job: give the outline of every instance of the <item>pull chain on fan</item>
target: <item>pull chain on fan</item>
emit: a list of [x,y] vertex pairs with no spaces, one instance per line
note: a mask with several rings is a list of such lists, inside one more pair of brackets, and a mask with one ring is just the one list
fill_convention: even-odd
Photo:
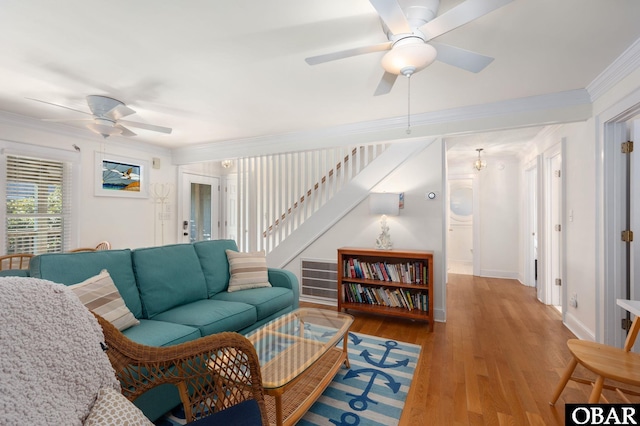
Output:
[[410,111],[411,103],[411,74],[407,74],[408,84],[408,92],[407,113],[407,125],[406,134],[411,134],[411,123],[410,119],[411,115]]

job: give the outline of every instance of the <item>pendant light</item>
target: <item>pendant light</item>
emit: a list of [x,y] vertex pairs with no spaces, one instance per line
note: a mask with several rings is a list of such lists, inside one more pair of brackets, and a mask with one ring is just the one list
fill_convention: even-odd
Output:
[[483,151],[483,148],[479,148],[475,150],[478,151],[478,156],[477,160],[474,161],[473,166],[478,172],[486,167],[486,161],[482,160],[481,157],[481,151]]

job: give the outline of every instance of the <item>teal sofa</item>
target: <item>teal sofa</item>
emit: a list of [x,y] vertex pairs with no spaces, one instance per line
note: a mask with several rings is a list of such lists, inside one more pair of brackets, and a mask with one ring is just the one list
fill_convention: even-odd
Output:
[[[230,275],[225,249],[238,251],[234,240],[215,240],[184,244],[179,244],[148,248],[69,253],[54,253],[39,255],[30,260],[29,276],[69,285],[78,283],[100,273],[104,268],[108,271],[126,304],[141,324],[124,330],[122,334],[139,343],[152,346],[168,346],[196,339],[200,337],[224,331],[233,331],[245,334],[273,319],[297,308],[299,303],[299,286],[296,276],[287,270],[269,268],[268,275],[271,286],[232,292],[227,292]],[[155,388],[134,402],[153,421],[180,403],[177,389],[170,384]]]

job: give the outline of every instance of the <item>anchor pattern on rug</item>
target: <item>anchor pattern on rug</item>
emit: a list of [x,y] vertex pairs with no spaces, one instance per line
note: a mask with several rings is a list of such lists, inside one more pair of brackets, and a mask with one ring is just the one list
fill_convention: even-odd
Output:
[[[369,350],[364,349],[359,355],[370,367],[356,369],[352,368],[344,375],[343,381],[347,382],[351,379],[357,378],[368,375],[369,381],[360,394],[344,393],[350,398],[349,405],[354,412],[346,412],[341,415],[339,419],[329,419],[329,421],[337,426],[354,426],[359,425],[361,420],[357,412],[361,412],[367,410],[370,404],[377,404],[379,403],[370,397],[372,387],[377,383],[386,386],[395,394],[400,390],[402,384],[394,379],[391,375],[387,373],[383,370],[405,367],[409,364],[409,358],[398,360],[388,360],[393,351],[402,349],[396,341],[388,340],[381,344],[385,349],[383,353],[376,358]],[[349,333],[350,344],[357,346],[363,341],[354,334]]]

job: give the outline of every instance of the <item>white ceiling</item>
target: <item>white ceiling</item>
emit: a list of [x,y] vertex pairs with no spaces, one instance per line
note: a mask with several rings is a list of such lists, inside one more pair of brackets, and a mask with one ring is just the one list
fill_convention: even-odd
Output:
[[[86,111],[85,95],[100,94],[117,98],[138,112],[127,119],[174,128],[171,136],[132,128],[138,135],[134,139],[168,148],[319,129],[406,115],[407,104],[407,79],[399,78],[390,95],[372,96],[382,74],[379,52],[313,66],[306,65],[305,57],[386,41],[378,16],[368,0],[242,0],[226,1],[113,0],[106,2],[79,0],[4,0],[0,7],[0,110],[35,118],[82,118],[82,114],[26,99],[33,98]],[[416,114],[584,88],[640,36],[640,0],[516,0],[502,8],[439,37],[438,41],[491,56],[496,60],[478,75],[438,62],[411,77],[411,112]],[[441,13],[463,0],[441,0]]]

